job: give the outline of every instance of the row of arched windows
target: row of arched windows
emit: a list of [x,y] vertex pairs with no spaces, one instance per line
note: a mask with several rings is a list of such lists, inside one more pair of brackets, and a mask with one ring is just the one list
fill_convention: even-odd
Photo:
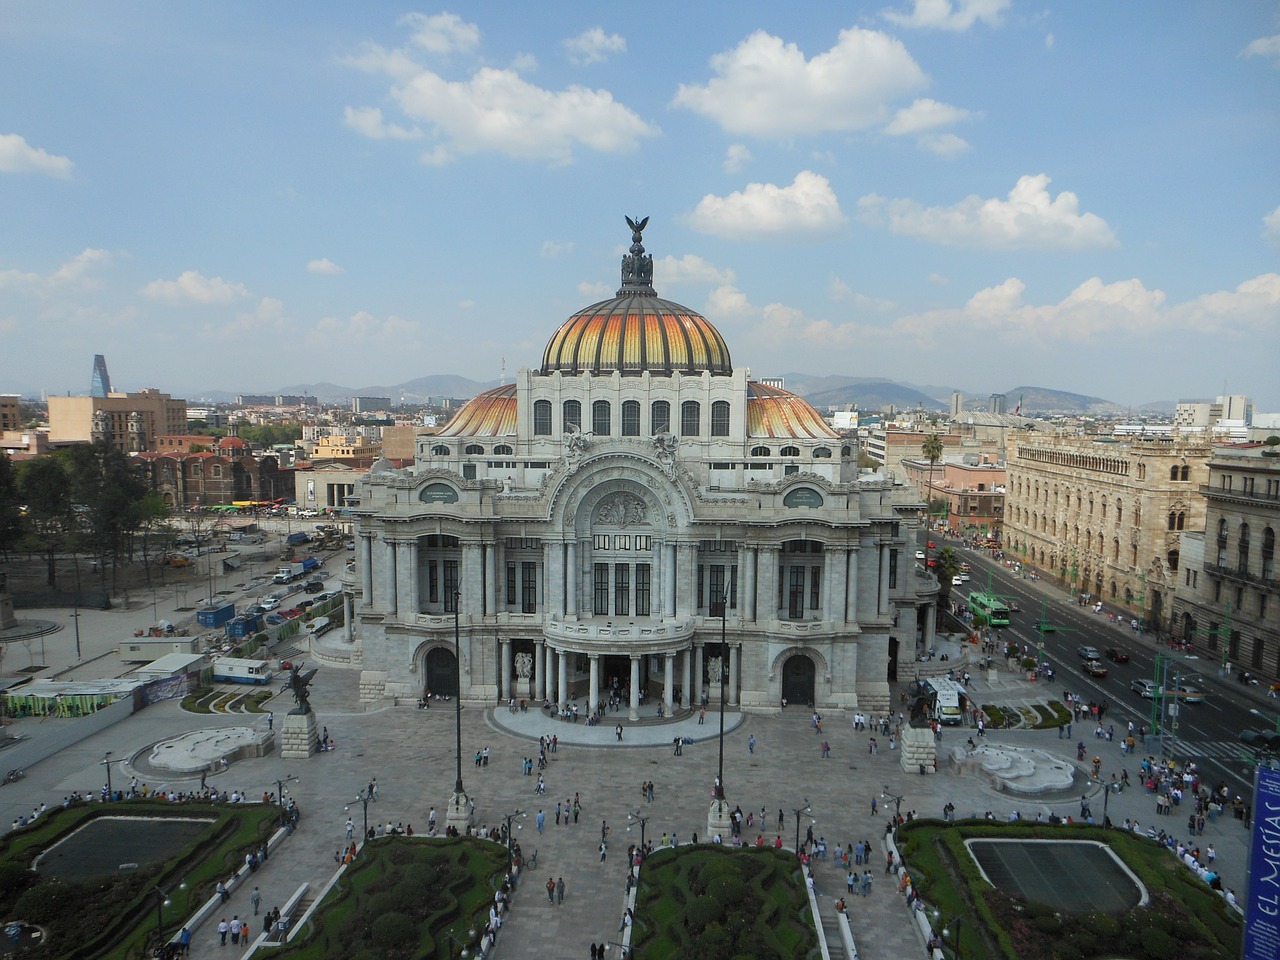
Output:
[[[702,404],[694,399],[679,403],[679,435],[692,437],[703,435]],[[607,400],[597,400],[590,404],[590,431],[597,436],[614,435],[613,404]],[[651,403],[649,409],[648,436],[672,432],[672,411],[670,401],[658,400]],[[640,402],[635,400],[622,401],[619,436],[641,436],[642,411]],[[730,430],[730,405],[728,401],[715,401],[711,404],[709,429],[711,437],[728,437]],[[550,436],[553,432],[553,409],[551,400],[535,400],[534,411],[534,436]],[[583,407],[580,400],[567,400],[562,402],[561,417],[561,431],[584,430]]]
[[[1260,558],[1261,562],[1260,573],[1263,579],[1274,579],[1275,532],[1271,526],[1263,529]],[[1246,522],[1241,522],[1237,532],[1237,572],[1247,575],[1250,571],[1251,545],[1250,525]],[[1225,518],[1218,520],[1217,539],[1217,565],[1224,568],[1227,564],[1227,558],[1229,535],[1229,522]]]

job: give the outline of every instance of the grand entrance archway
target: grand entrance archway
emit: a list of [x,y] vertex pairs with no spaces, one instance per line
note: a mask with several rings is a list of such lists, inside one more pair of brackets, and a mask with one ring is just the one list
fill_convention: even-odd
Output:
[[435,694],[450,696],[458,696],[456,661],[452,650],[444,647],[437,647],[428,651],[425,660],[425,691]]
[[807,655],[797,653],[788,658],[783,667],[782,676],[782,696],[791,704],[809,704],[815,702],[815,682],[816,672],[814,663]]

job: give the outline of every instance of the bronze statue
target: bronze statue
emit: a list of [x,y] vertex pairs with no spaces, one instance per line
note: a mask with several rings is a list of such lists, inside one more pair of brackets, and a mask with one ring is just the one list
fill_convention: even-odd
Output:
[[311,712],[308,688],[318,668],[314,668],[304,673],[295,665],[290,668],[289,680],[285,685],[285,689],[291,690],[298,705],[291,713],[304,715]]

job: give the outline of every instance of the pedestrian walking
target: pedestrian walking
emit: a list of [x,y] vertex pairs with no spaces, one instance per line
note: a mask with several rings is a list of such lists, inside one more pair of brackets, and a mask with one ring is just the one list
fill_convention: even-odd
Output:
[[553,878],[549,877],[546,886],[548,900],[549,904],[554,904],[554,900],[556,885]]
[[556,892],[557,904],[562,904],[564,899],[565,889],[565,883],[562,877],[558,877],[556,885]]
[[258,887],[255,886],[250,896],[250,898],[253,908],[253,915],[255,916],[259,915],[259,911],[261,900],[261,895]]
[[830,757],[830,746],[828,741],[824,739],[821,744],[821,758],[826,759]]
[[217,928],[220,939],[220,946],[225,948],[229,929],[229,923],[224,917],[219,923]]
[[862,877],[861,888],[861,894],[864,898],[869,896],[872,884],[872,876],[869,870],[864,870]]
[[871,799],[871,815],[873,816],[877,815],[878,809],[878,803],[877,799],[874,795]]
[[607,856],[607,842],[603,840],[599,844],[600,858],[600,862],[605,864]]
[[536,824],[537,830],[540,834],[544,832],[545,822],[545,812],[540,809],[536,817]]
[[615,734],[617,742],[623,742],[623,728],[621,724],[617,724],[615,728]]
[[753,733],[749,738],[747,742],[750,754],[754,754],[754,748],[757,742],[757,741]]
[[268,727],[269,731],[273,730],[274,719],[274,715],[273,711],[268,711],[267,715]]
[[354,822],[350,816],[345,823],[345,836],[347,840],[353,839],[354,827]]

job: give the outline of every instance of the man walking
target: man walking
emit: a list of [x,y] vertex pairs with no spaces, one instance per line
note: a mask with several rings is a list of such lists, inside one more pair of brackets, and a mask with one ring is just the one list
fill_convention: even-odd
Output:
[[544,832],[545,822],[545,812],[540,809],[537,814],[536,821],[537,830],[540,834]]
[[261,895],[258,887],[255,886],[250,896],[250,898],[253,908],[253,915],[255,916],[259,915],[259,911],[261,899]]
[[565,889],[565,883],[562,877],[558,877],[556,885],[556,890],[557,904],[562,904],[564,899]]
[[753,733],[749,736],[748,743],[749,753],[754,755],[754,748],[757,742],[757,741]]
[[549,904],[554,904],[554,899],[556,887],[555,880],[549,877],[546,886],[548,900]]
[[345,825],[345,833],[346,839],[350,840],[353,839],[354,827],[354,821],[350,816]]
[[621,724],[617,724],[615,728],[615,734],[617,742],[623,742],[623,728]]

